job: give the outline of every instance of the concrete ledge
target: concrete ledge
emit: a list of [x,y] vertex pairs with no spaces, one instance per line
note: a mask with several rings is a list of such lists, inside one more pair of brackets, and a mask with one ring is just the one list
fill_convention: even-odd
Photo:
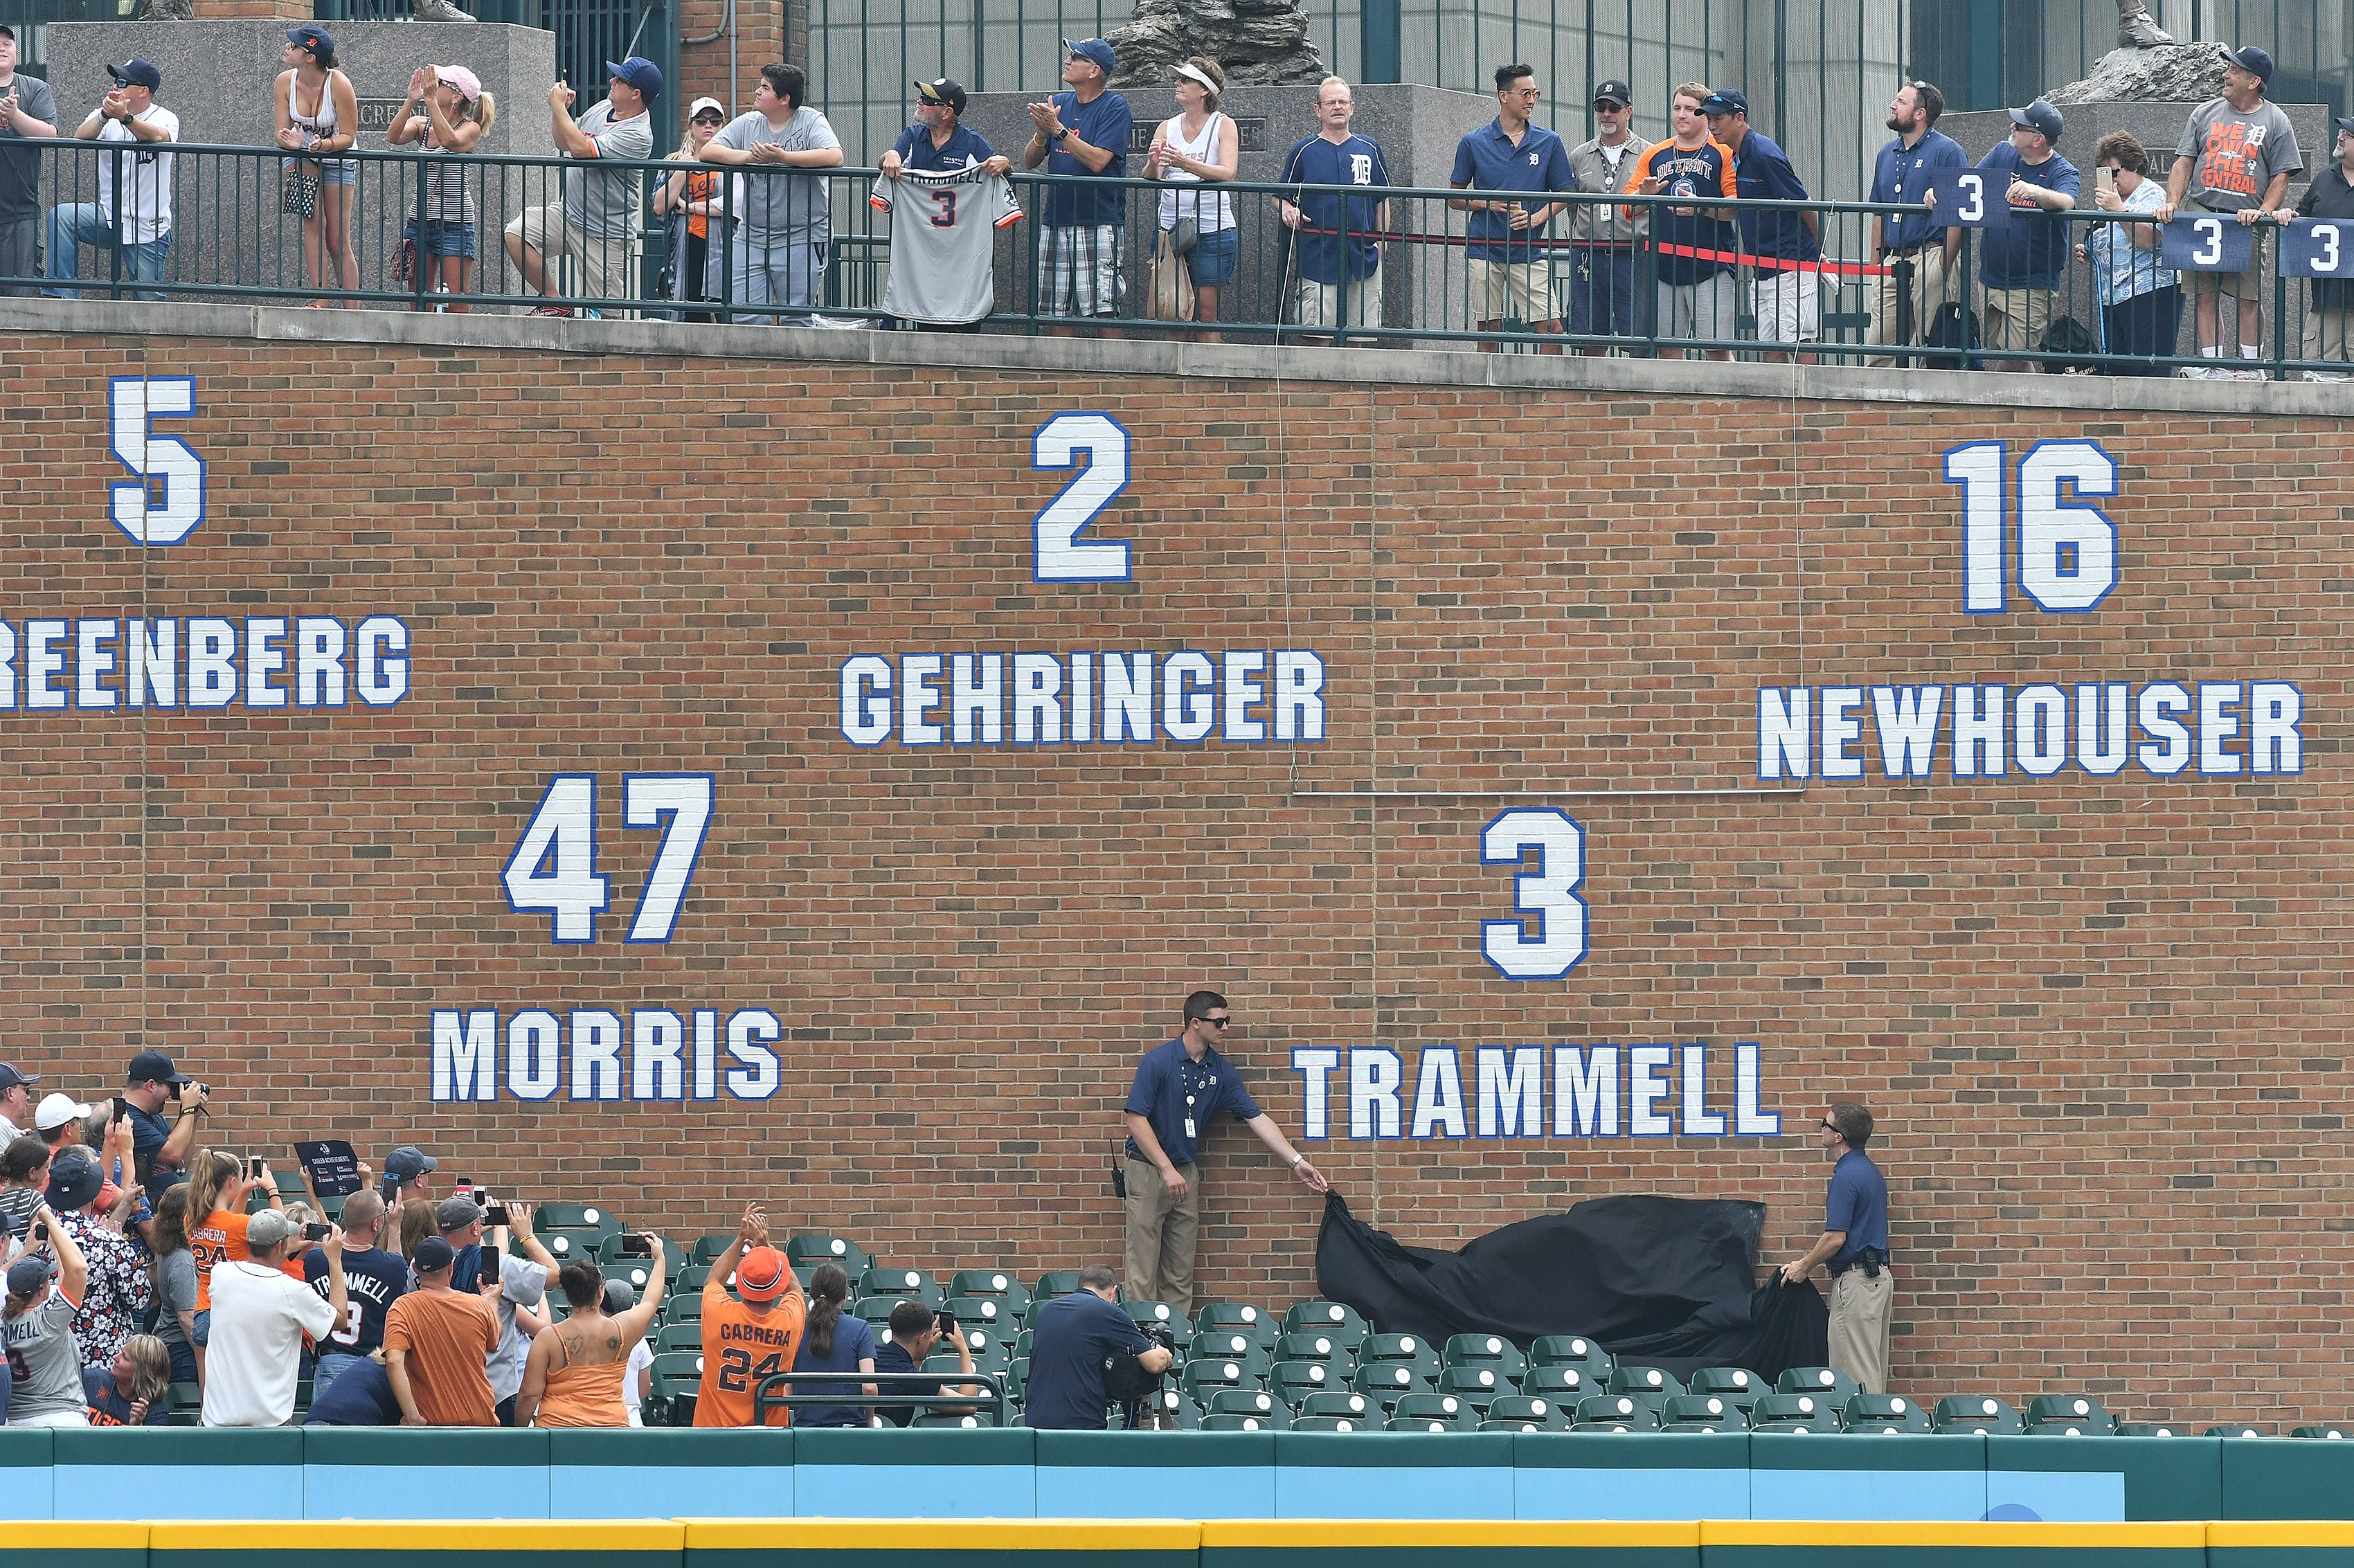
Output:
[[29,298],[11,301],[10,328],[30,334],[204,338],[724,360],[1308,382],[1368,387],[1483,387],[1694,398],[1753,398],[2094,412],[2206,413],[2221,418],[2348,418],[2354,411],[2349,386],[2301,382],[2216,383],[2168,379],[1511,355],[1445,350],[1339,349],[997,334],[928,334],[501,315],[307,309],[270,305]]

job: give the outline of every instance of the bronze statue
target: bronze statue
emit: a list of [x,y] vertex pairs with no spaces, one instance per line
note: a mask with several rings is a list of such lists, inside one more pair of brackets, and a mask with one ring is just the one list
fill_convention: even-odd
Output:
[[2144,0],[2117,0],[2119,47],[2129,48],[2147,48],[2168,46],[2174,43],[2172,37],[2158,26]]

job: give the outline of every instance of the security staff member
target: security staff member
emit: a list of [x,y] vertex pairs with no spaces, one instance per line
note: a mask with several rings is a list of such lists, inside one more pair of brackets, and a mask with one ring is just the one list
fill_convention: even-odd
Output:
[[1807,1254],[1785,1266],[1781,1274],[1787,1284],[1802,1283],[1816,1265],[1828,1262],[1832,1277],[1828,1356],[1832,1369],[1851,1379],[1863,1392],[1879,1394],[1887,1393],[1893,1279],[1889,1262],[1886,1184],[1880,1170],[1862,1150],[1872,1136],[1875,1119],[1861,1104],[1836,1101],[1820,1125],[1825,1157],[1835,1161],[1827,1201],[1826,1229]]
[[1225,998],[1214,991],[1200,991],[1185,998],[1182,1035],[1151,1050],[1141,1059],[1123,1113],[1127,1129],[1125,1292],[1130,1301],[1161,1301],[1184,1319],[1192,1318],[1199,1206],[1196,1164],[1199,1140],[1221,1109],[1245,1123],[1313,1192],[1328,1192],[1331,1184],[1255,1103],[1235,1071],[1214,1047],[1233,1022]]

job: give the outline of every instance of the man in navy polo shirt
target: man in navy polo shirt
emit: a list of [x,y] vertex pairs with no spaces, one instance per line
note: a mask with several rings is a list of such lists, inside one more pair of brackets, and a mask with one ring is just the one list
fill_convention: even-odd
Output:
[[978,165],[988,173],[1002,175],[1010,173],[1011,160],[997,154],[982,136],[960,123],[968,101],[966,89],[944,76],[934,80],[914,82],[917,96],[915,122],[904,131],[892,150],[881,158],[878,171],[887,178],[896,178],[903,169],[927,173],[957,172]]
[[[1874,217],[1875,254],[1887,274],[1874,281],[1869,343],[1900,347],[1926,334],[1947,300],[1963,232],[1937,221],[1924,198],[1934,190],[1941,170],[1967,168],[1969,161],[1959,143],[1933,129],[1946,104],[1941,91],[1930,83],[1915,80],[1905,83],[1890,103],[1887,127],[1897,135],[1879,152],[1869,199],[1901,209]],[[1867,363],[1880,366],[1895,364],[1893,357],[1875,357]]]
[[[1122,291],[1119,247],[1127,195],[1122,185],[1050,185],[1044,202],[1042,270],[1036,296],[1041,313],[1053,316],[1097,318],[1119,315]],[[1063,79],[1071,90],[1028,107],[1035,130],[1023,154],[1023,167],[1035,170],[1043,163],[1048,175],[1116,181],[1127,177],[1126,156],[1133,133],[1133,115],[1125,98],[1106,89],[1117,59],[1112,47],[1101,38],[1068,41]],[[1074,329],[1058,326],[1052,331],[1067,336]]]
[[[1757,335],[1762,343],[1788,344],[1815,342],[1819,334],[1819,272],[1798,265],[1819,261],[1819,214],[1814,210],[1743,208],[1736,215],[1744,253],[1758,260],[1749,287]],[[1809,196],[1785,153],[1773,141],[1749,127],[1746,96],[1737,90],[1717,90],[1702,101],[1712,140],[1729,150],[1734,159],[1736,193],[1744,200],[1805,201]],[[1789,362],[1789,353],[1771,352],[1761,356],[1769,361]],[[1768,266],[1769,260],[1795,265]]]
[[170,1056],[153,1049],[138,1052],[129,1064],[122,1102],[133,1129],[133,1160],[135,1178],[154,1197],[184,1179],[186,1165],[196,1146],[201,1117],[207,1107],[206,1088],[177,1071]]
[[1146,1372],[1164,1372],[1174,1359],[1169,1348],[1152,1344],[1117,1302],[1119,1277],[1107,1266],[1097,1265],[1081,1271],[1079,1289],[1037,1307],[1032,1319],[1030,1365],[1024,1388],[1023,1425],[1042,1430],[1104,1430],[1109,1397],[1105,1393],[1105,1361],[1113,1351],[1134,1353]]
[[1129,1136],[1126,1173],[1126,1295],[1129,1301],[1162,1301],[1179,1317],[1191,1319],[1200,1197],[1195,1164],[1199,1141],[1222,1109],[1246,1124],[1313,1192],[1329,1192],[1330,1183],[1254,1102],[1233,1066],[1214,1047],[1233,1022],[1225,998],[1216,992],[1200,990],[1185,998],[1182,1035],[1148,1052],[1140,1064],[1123,1114]]
[[1829,1334],[1829,1363],[1869,1393],[1886,1393],[1893,1280],[1889,1260],[1887,1190],[1883,1176],[1863,1150],[1872,1133],[1875,1119],[1862,1105],[1842,1100],[1833,1104],[1820,1124],[1825,1157],[1836,1161],[1828,1193],[1825,1231],[1807,1254],[1785,1266],[1780,1273],[1787,1285],[1802,1284],[1816,1265],[1828,1263],[1833,1278]]
[[[1516,317],[1539,333],[1560,334],[1546,233],[1550,218],[1570,204],[1468,197],[1450,200],[1448,206],[1469,213],[1469,294],[1480,331],[1499,332],[1507,317]],[[1460,138],[1450,182],[1451,188],[1507,191],[1575,192],[1578,185],[1564,145],[1557,134],[1530,122],[1540,94],[1532,68],[1511,63],[1495,70],[1499,115],[1492,122]],[[1500,346],[1492,341],[1480,344],[1482,352],[1494,352]],[[1559,355],[1561,345],[1548,344],[1540,352]]]

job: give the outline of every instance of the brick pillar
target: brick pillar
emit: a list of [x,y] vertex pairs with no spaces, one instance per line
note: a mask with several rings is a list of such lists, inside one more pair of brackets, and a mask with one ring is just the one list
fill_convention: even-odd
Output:
[[[787,0],[737,0],[737,73],[732,93],[728,80],[728,41],[725,35],[708,43],[682,44],[681,70],[684,81],[673,108],[682,130],[686,108],[697,96],[714,96],[740,112],[748,110],[761,65],[781,59],[807,64],[808,7],[820,0],[790,0],[792,39],[784,37]],[[726,0],[683,0],[680,10],[682,39],[696,38],[719,29],[724,17]]]

